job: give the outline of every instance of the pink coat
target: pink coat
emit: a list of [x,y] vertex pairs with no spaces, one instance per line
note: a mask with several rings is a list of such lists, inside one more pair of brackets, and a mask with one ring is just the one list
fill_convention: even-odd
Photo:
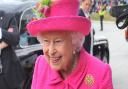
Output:
[[37,59],[35,66],[33,78],[32,85],[31,89],[113,89],[112,80],[112,76],[110,66],[107,64],[102,63],[100,60],[90,55],[86,52],[83,50],[81,50],[80,56],[77,67],[76,68],[64,81],[56,71],[52,70],[45,60],[44,56],[39,56]]

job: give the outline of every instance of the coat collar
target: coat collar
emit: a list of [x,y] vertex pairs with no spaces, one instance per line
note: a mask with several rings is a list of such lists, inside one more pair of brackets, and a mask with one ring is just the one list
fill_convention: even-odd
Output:
[[82,81],[86,74],[87,70],[87,60],[84,59],[87,59],[85,54],[87,54],[83,48],[80,53],[80,57],[77,65],[74,71],[64,80],[60,77],[59,73],[53,70],[49,69],[49,81],[48,79],[49,84],[56,84],[60,82],[65,82],[63,83],[68,84],[72,87],[76,89]]

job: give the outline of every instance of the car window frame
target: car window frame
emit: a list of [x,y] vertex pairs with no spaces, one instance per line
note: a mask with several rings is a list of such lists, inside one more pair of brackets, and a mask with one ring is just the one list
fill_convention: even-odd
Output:
[[[34,6],[30,6],[32,7],[27,8],[24,10],[23,11],[21,14],[19,22],[19,29],[18,27],[19,31],[20,33],[22,29],[22,20],[24,19],[24,15],[26,15],[27,11],[31,10],[36,7]],[[28,42],[28,45],[21,45],[19,42],[19,46],[22,48],[25,48],[31,45],[35,45],[40,43],[30,44]],[[27,38],[31,37],[29,38],[31,39],[36,38],[31,36],[31,35],[27,35],[30,36],[28,37]],[[19,36],[21,37],[21,35]],[[21,42],[21,38],[20,39]],[[33,13],[33,15],[34,15],[34,14]],[[27,39],[27,40],[28,40],[28,39]]]

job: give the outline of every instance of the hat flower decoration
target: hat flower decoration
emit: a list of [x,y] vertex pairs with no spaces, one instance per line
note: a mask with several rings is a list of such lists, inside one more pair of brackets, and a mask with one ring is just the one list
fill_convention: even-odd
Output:
[[33,8],[33,12],[36,16],[36,19],[46,18],[48,14],[48,12],[50,9],[51,0],[39,0],[41,1],[37,2],[35,8]]

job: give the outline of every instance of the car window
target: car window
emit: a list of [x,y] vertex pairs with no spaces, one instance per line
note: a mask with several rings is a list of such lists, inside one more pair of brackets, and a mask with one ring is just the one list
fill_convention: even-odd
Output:
[[22,46],[22,47],[31,45],[38,44],[39,43],[36,38],[31,36],[27,31],[26,26],[28,22],[30,22],[34,17],[35,19],[35,16],[31,7],[30,9],[26,10],[21,14],[21,18],[19,27],[20,31],[20,46]]

